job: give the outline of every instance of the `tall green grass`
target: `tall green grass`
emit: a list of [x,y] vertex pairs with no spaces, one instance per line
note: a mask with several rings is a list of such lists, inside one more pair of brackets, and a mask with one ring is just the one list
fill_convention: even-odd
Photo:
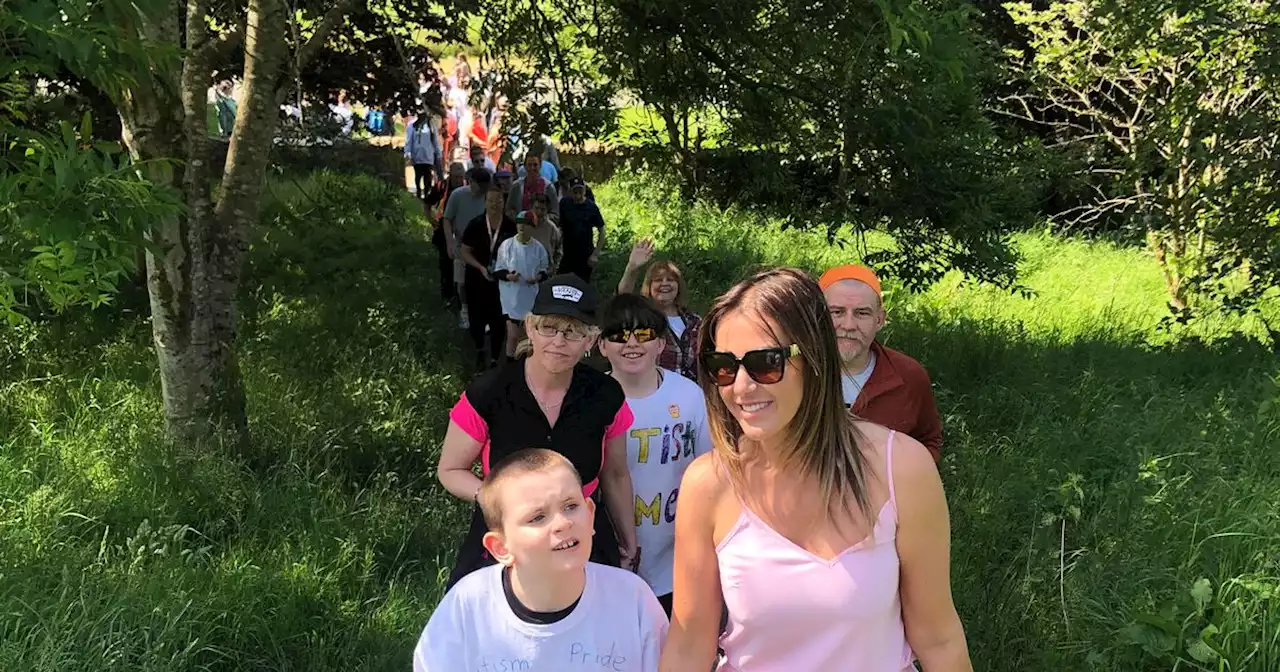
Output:
[[[1280,670],[1280,365],[1261,319],[1221,317],[1174,330],[1157,327],[1167,310],[1159,267],[1141,251],[1029,233],[1018,237],[1021,282],[1032,290],[1030,298],[949,276],[924,295],[906,296],[892,279],[886,280],[889,321],[882,340],[918,358],[931,372],[945,431],[943,474],[953,515],[953,587],[977,668],[996,670]],[[597,192],[621,247],[641,236],[651,237],[683,267],[698,306],[759,266],[787,264],[818,272],[834,264],[857,261],[860,251],[892,244],[880,235],[829,246],[824,233],[792,231],[748,212],[676,205],[652,183],[620,177]],[[1276,325],[1280,311],[1274,302],[1263,309]],[[625,257],[617,255],[608,277],[615,277]]]
[[[0,333],[0,670],[406,670],[416,637],[438,598],[466,512],[434,482],[434,465],[448,410],[464,382],[459,333],[437,298],[435,260],[419,210],[397,190],[369,180],[320,174],[299,182],[278,181],[253,241],[242,294],[240,347],[256,450],[247,462],[165,446],[144,296],[126,294],[114,312],[78,312]],[[947,280],[923,296],[906,296],[889,281],[891,314],[885,340],[919,358],[932,373],[947,436],[942,467],[952,509],[955,593],[977,667],[995,670],[1278,670],[1280,662],[1280,366],[1249,321],[1225,322],[1196,334],[1157,331],[1163,300],[1158,270],[1139,252],[1030,234],[1019,239],[1031,299]],[[786,231],[749,213],[677,205],[647,183],[624,177],[596,189],[612,238],[597,286],[616,283],[631,239],[650,234],[684,267],[698,309],[755,266],[788,263],[815,270],[857,256],[811,233]]]
[[440,573],[454,544],[462,511],[434,483],[434,454],[459,383],[448,332],[438,327],[441,308],[427,268],[435,254],[423,237],[420,219],[408,220],[401,192],[371,181],[325,175],[298,183],[272,183],[276,196],[252,242],[243,300],[240,348],[257,454],[254,471],[223,456],[167,449],[162,439],[158,387],[142,297],[121,313],[81,313],[35,325],[0,342],[0,670],[407,670],[412,643],[440,595]]

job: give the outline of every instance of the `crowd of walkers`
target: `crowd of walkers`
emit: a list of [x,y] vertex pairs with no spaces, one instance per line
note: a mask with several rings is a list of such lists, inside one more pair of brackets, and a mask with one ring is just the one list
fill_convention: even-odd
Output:
[[495,166],[479,144],[470,145],[467,162],[452,162],[446,172],[437,169],[441,145],[437,131],[419,133],[411,121],[405,153],[414,166],[416,187],[433,223],[433,245],[437,248],[441,295],[456,310],[459,328],[468,332],[475,348],[475,368],[481,372],[509,358],[524,335],[521,322],[529,310],[537,283],[557,273],[570,273],[588,283],[606,242],[605,221],[584,180],[568,167],[563,169],[530,150],[522,159],[517,180],[504,162]]
[[[830,670],[883,672],[972,670],[969,653],[950,590],[950,526],[938,468],[944,437],[928,374],[918,361],[878,340],[887,316],[879,277],[867,266],[841,265],[814,278],[791,267],[763,271],[727,289],[702,316],[692,310],[682,268],[647,239],[633,245],[613,296],[602,302],[592,278],[606,244],[604,219],[586,182],[536,142],[513,162],[510,147],[492,155],[494,129],[471,133],[463,159],[445,161],[466,122],[427,100],[422,130],[410,123],[405,152],[419,178],[416,187],[433,219],[442,291],[475,349],[475,374],[451,410],[436,474],[447,491],[472,506],[471,521],[460,537],[445,596],[431,616],[413,654],[415,672],[599,669],[640,672]],[[460,64],[455,79],[471,76]],[[597,350],[604,363],[586,361]]]

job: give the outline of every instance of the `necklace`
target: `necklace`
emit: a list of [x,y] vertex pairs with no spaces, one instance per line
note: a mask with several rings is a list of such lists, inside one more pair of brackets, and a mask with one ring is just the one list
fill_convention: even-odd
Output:
[[550,403],[543,400],[537,392],[530,388],[530,392],[541,409],[547,411],[560,407],[563,404],[564,398],[562,395],[560,400],[554,403]]
[[854,374],[844,373],[841,378],[846,381],[856,388],[853,395],[855,400],[860,396],[861,392],[869,380],[871,373],[876,362],[875,352],[871,353],[868,361],[860,371]]

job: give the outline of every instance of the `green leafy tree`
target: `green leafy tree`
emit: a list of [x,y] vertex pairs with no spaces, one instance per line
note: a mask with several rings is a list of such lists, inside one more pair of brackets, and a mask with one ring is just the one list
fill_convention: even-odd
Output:
[[121,284],[136,273],[136,250],[145,245],[144,232],[154,218],[170,216],[181,208],[174,194],[138,177],[136,165],[118,148],[108,143],[86,146],[92,136],[87,113],[79,132],[64,122],[58,134],[16,134],[14,148],[22,147],[21,158],[7,160],[0,177],[0,229],[4,243],[0,251],[0,317],[11,324],[26,319],[33,308],[47,307],[57,312],[80,304],[95,307],[111,302]]
[[518,135],[528,138],[541,134],[555,135],[567,144],[580,146],[591,140],[608,136],[616,127],[616,111],[613,98],[619,89],[605,71],[613,55],[604,58],[598,50],[597,30],[604,8],[572,0],[561,2],[529,2],[525,0],[497,0],[477,7],[480,18],[480,39],[488,48],[490,68],[476,84],[477,89],[498,92],[517,104],[509,108],[504,124]]
[[[17,0],[0,5],[0,48],[5,56],[0,67],[0,320],[13,324],[45,310],[61,311],[76,305],[96,306],[111,302],[121,282],[137,272],[136,252],[143,244],[144,232],[153,218],[171,216],[181,209],[175,194],[138,176],[136,165],[117,143],[100,141],[92,126],[90,109],[99,108],[103,90],[120,90],[127,84],[131,67],[165,54],[130,41],[112,24],[94,22],[79,14],[56,15],[46,3]],[[80,124],[74,125],[57,115],[80,111]]]
[[[573,94],[560,115],[582,117],[580,100],[615,102],[622,93],[657,111],[663,129],[653,137],[674,160],[688,194],[700,193],[770,209],[797,226],[826,227],[833,236],[851,222],[858,233],[873,229],[889,231],[899,244],[868,256],[871,262],[919,289],[952,268],[1003,286],[1013,286],[1017,261],[1008,244],[1008,233],[1027,223],[1031,179],[984,114],[977,86],[969,74],[988,65],[971,39],[970,12],[965,5],[908,0],[795,2],[791,0],[748,0],[727,11],[722,4],[681,0],[609,0],[598,3],[543,3],[523,13],[511,6],[485,14],[502,48],[525,55],[523,61]],[[702,131],[712,118],[722,129],[716,151],[704,151]],[[549,34],[537,41],[527,38],[532,31]]]
[[1123,218],[1161,264],[1174,313],[1185,319],[1204,309],[1248,310],[1280,279],[1280,75],[1280,6],[1273,2],[1226,0],[1186,3],[1163,0],[1072,0],[1037,9],[1027,2],[1006,5],[1015,21],[1030,33],[1029,47],[1010,53],[1021,66],[1033,90],[1006,98],[1008,113],[1052,128],[1054,147],[1078,165],[1081,179],[1095,191],[1096,199],[1057,216],[1067,226],[1087,224],[1104,217]]
[[[244,394],[236,357],[236,296],[247,248],[249,226],[257,220],[281,104],[296,91],[323,91],[337,78],[351,76],[350,90],[365,91],[352,69],[373,68],[392,73],[383,79],[398,88],[408,76],[395,41],[378,34],[391,21],[402,31],[437,25],[446,8],[413,4],[368,3],[363,0],[312,1],[306,0],[16,0],[4,6],[5,45],[33,65],[31,77],[21,68],[7,68],[4,81],[35,91],[47,80],[65,87],[88,81],[116,106],[122,138],[138,183],[160,192],[180,194],[181,207],[154,208],[135,213],[124,207],[112,224],[126,227],[145,221],[147,283],[167,429],[182,444],[215,442],[243,446],[248,439]],[[208,125],[207,93],[216,69],[221,77],[238,70],[241,82],[236,119],[224,160],[214,164]],[[36,240],[39,276],[47,286],[63,288],[81,281],[100,288],[99,278],[118,276],[120,269],[108,264],[91,280],[56,264],[91,258]],[[57,165],[68,146],[38,141],[15,167]],[[35,204],[42,198],[63,198],[77,192],[36,193],[28,180],[12,192]],[[312,69],[332,52],[347,54],[346,68]],[[68,238],[88,244],[101,229],[67,232]],[[98,189],[122,189],[120,182],[74,182]],[[102,174],[121,177],[119,161],[111,161]],[[10,273],[5,283],[12,288],[19,274]],[[82,206],[101,205],[102,199],[89,199]],[[86,216],[84,226],[99,220]]]

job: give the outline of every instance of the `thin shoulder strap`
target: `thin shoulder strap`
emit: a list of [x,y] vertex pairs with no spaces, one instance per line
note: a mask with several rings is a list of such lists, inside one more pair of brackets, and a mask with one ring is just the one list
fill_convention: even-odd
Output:
[[889,502],[896,510],[896,496],[894,483],[893,460],[893,446],[896,430],[890,430],[887,438],[885,451],[886,453],[886,462],[887,478],[889,493]]
[[711,457],[714,467],[715,473],[727,483],[731,491],[741,506],[745,509],[747,508],[745,501],[734,484],[727,466],[716,452],[712,451]]

